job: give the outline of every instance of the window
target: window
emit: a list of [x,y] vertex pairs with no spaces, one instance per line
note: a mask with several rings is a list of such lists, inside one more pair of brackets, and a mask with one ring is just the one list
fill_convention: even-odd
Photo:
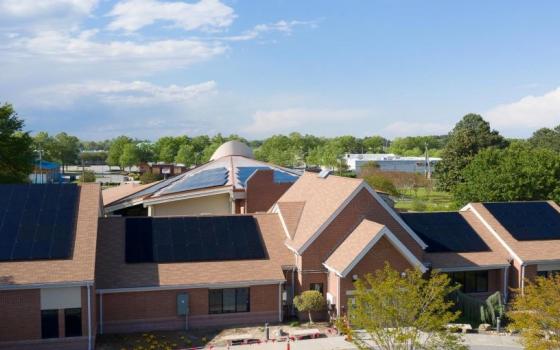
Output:
[[82,336],[82,325],[81,308],[73,308],[64,310],[65,322],[65,337],[77,337]]
[[43,339],[50,338],[59,338],[58,315],[58,310],[54,310],[41,310],[41,330]]
[[311,283],[310,286],[310,290],[314,290],[319,292],[319,293],[323,294],[323,283]]
[[209,290],[209,313],[212,314],[225,313],[246,312],[250,312],[250,301],[249,288],[232,288],[228,289],[213,289]]
[[450,277],[453,284],[460,284],[461,286],[460,290],[465,293],[479,293],[488,291],[488,271],[469,271],[467,272],[457,272],[449,273],[449,277]]
[[552,277],[558,274],[560,274],[560,270],[550,270],[548,271],[538,271],[537,274],[539,276],[547,278]]

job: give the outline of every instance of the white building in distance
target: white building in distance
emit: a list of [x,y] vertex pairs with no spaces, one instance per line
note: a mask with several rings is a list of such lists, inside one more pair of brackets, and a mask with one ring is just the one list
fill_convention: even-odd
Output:
[[380,171],[393,172],[402,172],[411,173],[430,174],[432,173],[436,164],[442,159],[437,157],[429,157],[428,162],[424,156],[414,157],[405,157],[393,154],[345,154],[343,158],[349,169],[357,173],[355,174],[360,174],[361,168],[371,162],[374,162],[379,165]]

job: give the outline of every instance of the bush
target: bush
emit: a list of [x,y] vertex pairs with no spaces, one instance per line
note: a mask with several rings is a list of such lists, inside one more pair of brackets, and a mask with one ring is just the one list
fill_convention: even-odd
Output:
[[324,310],[326,306],[326,302],[322,294],[315,290],[308,290],[295,297],[293,302],[295,307],[301,312],[308,312],[309,322],[311,324],[313,323],[311,315],[311,312],[316,311],[320,311]]
[[378,173],[377,174],[367,175],[364,179],[370,186],[376,190],[382,191],[394,196],[398,195],[399,193],[392,181],[386,177]]
[[96,178],[95,173],[92,171],[88,170],[84,170],[80,177],[79,181],[82,183],[88,183],[95,182]]
[[139,179],[142,184],[146,184],[161,180],[161,176],[148,172],[144,172],[139,178]]
[[427,207],[426,203],[423,201],[418,199],[414,199],[412,202],[411,209],[412,211],[423,212],[421,211],[426,211]]

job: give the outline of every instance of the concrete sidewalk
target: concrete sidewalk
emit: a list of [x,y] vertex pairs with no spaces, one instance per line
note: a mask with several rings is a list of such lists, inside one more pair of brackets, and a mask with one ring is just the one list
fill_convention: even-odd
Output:
[[[465,334],[463,339],[468,346],[477,349],[493,349],[497,350],[506,349],[523,349],[519,342],[519,338],[512,336],[503,336],[479,334]],[[290,342],[290,350],[354,350],[358,348],[352,344],[345,341],[343,336],[331,337]],[[251,349],[258,350],[287,350],[287,343],[283,342],[275,343],[269,342],[267,343],[247,345],[231,346],[230,350],[247,350]],[[227,349],[226,347],[223,348],[213,348],[222,350]]]

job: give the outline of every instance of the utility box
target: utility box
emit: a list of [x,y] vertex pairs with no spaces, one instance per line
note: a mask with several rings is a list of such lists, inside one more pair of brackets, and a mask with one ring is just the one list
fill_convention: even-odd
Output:
[[189,297],[187,293],[179,293],[181,294],[177,294],[177,315],[179,316],[183,316],[188,315],[189,311]]

